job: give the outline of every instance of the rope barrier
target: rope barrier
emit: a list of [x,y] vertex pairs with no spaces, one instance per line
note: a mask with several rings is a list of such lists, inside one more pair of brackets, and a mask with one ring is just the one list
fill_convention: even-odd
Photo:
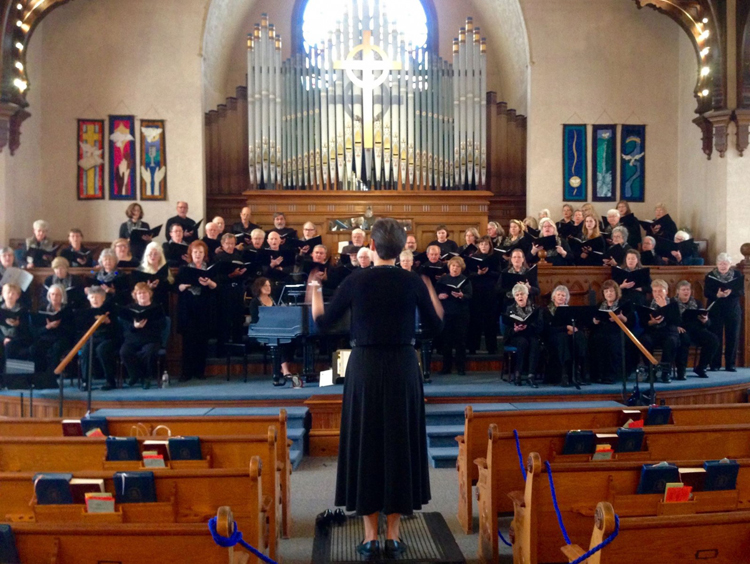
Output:
[[527,479],[527,475],[520,446],[519,436],[517,431],[515,428],[513,432],[520,466],[524,481]]
[[236,522],[233,523],[234,531],[230,537],[225,537],[219,534],[217,530],[217,517],[213,517],[208,523],[209,530],[214,541],[217,545],[223,548],[229,548],[239,544],[261,560],[268,564],[277,564],[277,562],[262,553],[243,540],[241,532],[237,530]]
[[585,561],[589,558],[596,553],[600,551],[612,542],[618,536],[620,523],[619,518],[616,514],[615,517],[615,528],[611,534],[604,540],[598,545],[588,551],[578,558],[569,564],[580,564]]

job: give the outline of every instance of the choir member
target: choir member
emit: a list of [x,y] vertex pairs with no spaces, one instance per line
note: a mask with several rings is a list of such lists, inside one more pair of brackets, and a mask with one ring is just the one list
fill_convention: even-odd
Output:
[[[622,375],[624,365],[623,357],[627,358],[629,351],[627,342],[623,340],[621,330],[614,320],[609,316],[602,318],[598,317],[594,318],[589,338],[589,348],[591,352],[591,368],[592,382],[610,384],[614,382],[614,375]],[[599,310],[605,312],[612,311],[625,324],[630,328],[634,327],[635,317],[629,303],[622,301],[620,288],[614,280],[606,280],[601,285],[602,299],[599,305]]]
[[285,259],[281,249],[282,239],[278,231],[273,230],[268,233],[267,242],[269,247],[263,251],[267,254],[268,263],[264,265],[263,271],[263,275],[271,280],[274,291],[274,298],[278,299],[282,288],[291,272],[294,265],[293,262]]
[[512,290],[516,284],[522,284],[526,286],[529,292],[529,299],[533,302],[540,293],[538,278],[538,271],[535,265],[530,268],[526,261],[526,255],[522,250],[517,248],[511,252],[510,265],[501,273],[499,283],[501,296],[501,300],[506,306],[502,308],[504,310],[513,299]]
[[188,257],[187,251],[189,243],[184,237],[184,231],[181,223],[175,222],[170,226],[169,233],[169,241],[163,244],[163,251],[168,263],[172,267],[180,267],[187,263]]
[[412,271],[414,266],[414,257],[413,253],[409,250],[405,250],[400,253],[399,258],[399,265],[402,269]]
[[195,221],[187,216],[188,212],[188,203],[183,201],[178,201],[176,207],[177,215],[168,219],[165,226],[167,242],[171,239],[172,227],[175,224],[179,224],[183,230],[183,238],[186,244],[198,239],[198,232]]
[[91,286],[101,286],[107,294],[116,304],[123,305],[127,303],[129,286],[127,276],[119,272],[116,268],[117,263],[115,253],[110,249],[103,249],[99,256],[99,264],[100,268],[87,282],[86,294]]
[[611,244],[611,236],[613,231],[620,223],[620,212],[616,209],[609,209],[605,217],[607,221],[603,223],[602,235],[608,240],[608,244]]
[[635,215],[631,211],[629,204],[626,200],[620,200],[617,204],[616,208],[620,215],[620,224],[628,229],[628,238],[627,242],[632,248],[637,249],[640,245],[642,241],[641,234],[641,229],[639,221]]
[[270,233],[274,232],[278,233],[281,240],[281,246],[287,246],[287,239],[298,239],[297,231],[293,228],[287,227],[285,214],[282,212],[274,212],[273,218],[274,228],[268,232],[270,238]]
[[569,236],[574,237],[581,238],[582,232],[584,217],[583,211],[580,209],[576,209],[573,214],[573,221],[570,230]]
[[440,276],[444,275],[447,271],[445,264],[440,260],[441,252],[439,245],[429,245],[426,251],[426,256],[427,260],[419,267],[419,274],[428,277],[433,285]]
[[117,238],[111,245],[111,249],[114,250],[117,260],[117,268],[137,268],[140,263],[136,259],[131,252],[131,247],[128,238]]
[[487,235],[491,238],[493,247],[500,246],[502,240],[505,235],[505,232],[498,222],[490,221],[487,226]]
[[[459,247],[459,253],[467,253],[461,255],[464,259],[474,253],[479,239],[479,231],[475,228],[471,227],[466,230],[464,234],[465,244]],[[473,246],[474,250],[471,250]]]
[[[731,267],[731,258],[726,252],[718,255],[716,268],[705,276],[704,293],[711,308],[711,330],[717,337],[720,344],[724,341],[724,348],[725,370],[734,373],[741,325],[742,313],[740,303],[744,293],[744,275]],[[712,370],[719,370],[721,366],[721,346],[719,346],[710,364]]]
[[418,248],[417,243],[416,236],[412,234],[407,234],[404,250],[409,250],[412,254],[413,260],[413,265],[412,270],[416,272],[424,261],[426,261],[426,253],[422,253],[418,252]]
[[266,236],[265,232],[261,228],[256,228],[250,233],[249,244],[245,245],[242,250],[243,252],[243,262],[259,262],[261,252],[265,246]]
[[504,317],[504,342],[507,346],[516,347],[514,381],[519,387],[525,378],[533,388],[538,387],[535,379],[538,368],[540,352],[540,344],[539,337],[542,331],[542,320],[539,316],[534,305],[529,299],[529,288],[523,284],[516,284],[511,291],[515,302],[507,307]]
[[303,272],[305,272],[310,280],[315,279],[323,286],[324,299],[330,299],[340,282],[333,273],[333,269],[328,260],[328,250],[326,246],[319,244],[314,247],[310,256],[303,265]]
[[[141,205],[137,203],[131,203],[127,208],[125,213],[128,219],[120,225],[119,234],[119,239],[130,240],[133,229],[150,229],[149,224],[143,220],[144,214]],[[141,259],[146,246],[153,238],[149,235],[143,235],[139,238],[131,242],[132,251],[136,259]]]
[[641,263],[645,266],[656,266],[662,264],[661,258],[655,252],[656,242],[654,238],[650,236],[646,236],[642,238],[641,259]]
[[573,221],[574,210],[570,204],[564,204],[562,208],[563,218],[556,223],[559,234],[563,237],[568,237],[575,234],[575,225]]
[[[162,249],[158,242],[153,241],[147,245],[141,264],[138,266],[138,271],[150,276],[147,283],[153,292],[153,302],[162,305],[165,312],[169,310],[169,295],[174,279],[169,268],[165,268],[167,262]],[[134,273],[130,278],[137,281],[144,281],[141,276]],[[134,282],[131,286],[135,286]]]
[[134,303],[122,310],[127,321],[124,325],[124,336],[123,343],[120,349],[120,358],[129,376],[128,385],[132,387],[141,382],[144,389],[149,389],[152,374],[162,342],[162,335],[166,321],[166,317],[161,307],[152,303],[153,292],[146,282],[139,282],[135,287],[132,293]]
[[43,220],[36,220],[33,224],[33,236],[26,239],[25,244],[26,259],[28,267],[48,267],[55,255],[56,250],[52,241],[48,238],[49,224]]
[[4,276],[6,269],[16,267],[15,254],[12,248],[8,247],[4,247],[0,249],[0,277]]
[[89,268],[93,266],[93,260],[92,251],[83,246],[83,235],[82,230],[75,228],[70,229],[68,238],[70,246],[60,252],[60,256],[66,258],[70,264],[76,267],[84,267]]
[[551,219],[551,213],[549,209],[543,208],[545,209],[540,210],[539,214],[538,215],[538,220],[541,222],[542,219],[549,218]]
[[219,342],[223,344],[231,342],[236,343],[242,342],[242,337],[244,321],[245,299],[245,276],[247,269],[243,264],[241,252],[235,250],[236,240],[234,235],[227,233],[222,236],[221,243],[223,252],[217,255],[216,263],[234,263],[228,269],[217,274],[216,280],[218,284],[218,318],[220,322],[217,327]]
[[[317,229],[313,222],[306,222],[303,226],[303,236],[300,242],[299,254],[303,257],[309,257],[313,250],[316,244],[319,244],[321,240],[318,236]],[[311,241],[311,244],[304,245],[304,241]]]
[[674,243],[681,244],[679,248],[671,251],[669,256],[665,257],[668,265],[692,265],[698,257],[698,249],[690,234],[686,231],[682,230],[678,230],[674,237]]
[[257,229],[260,229],[260,226],[252,222],[252,217],[251,208],[246,206],[241,209],[240,216],[240,221],[233,224],[231,229],[243,246],[249,246],[251,242],[252,232]]
[[81,365],[83,377],[86,381],[88,374],[88,366],[90,354],[89,347],[93,347],[92,379],[99,379],[104,378],[106,382],[101,389],[107,391],[116,388],[116,365],[117,353],[120,335],[115,309],[111,301],[106,300],[106,292],[100,287],[93,287],[89,290],[88,299],[90,307],[79,312],[79,333],[85,333],[102,315],[109,314],[103,321],[81,350]]
[[[546,237],[555,236],[555,247],[546,251],[546,261],[553,266],[567,266],[573,264],[573,256],[567,241],[562,239],[558,236],[556,227],[553,221],[548,218],[544,218],[541,223],[541,230],[540,237]],[[533,257],[538,257],[539,253],[542,249],[540,245],[532,244],[531,253]]]
[[365,246],[365,241],[366,235],[365,231],[359,228],[357,228],[352,231],[350,244],[360,248]]
[[[593,215],[595,218],[599,217],[593,204],[588,202],[581,205],[581,210],[584,217],[588,215]],[[600,228],[601,231],[601,225]]]
[[447,263],[449,272],[437,280],[436,291],[443,305],[444,313],[444,322],[441,341],[443,361],[441,374],[450,374],[452,369],[454,348],[457,371],[459,375],[465,375],[466,361],[466,337],[470,316],[470,302],[472,298],[472,282],[462,273],[465,269],[465,262],[460,256],[454,256]]
[[217,227],[219,231],[218,236],[221,237],[226,231],[226,226],[224,218],[220,216],[217,216],[213,218],[211,222],[215,224]]
[[34,340],[29,349],[30,358],[34,361],[35,371],[42,373],[53,370],[67,351],[72,348],[75,331],[73,309],[68,304],[65,288],[59,284],[52,284],[47,293],[47,303],[46,307],[41,308],[34,318],[38,320],[35,324],[37,328]]
[[372,257],[370,249],[365,247],[361,247],[357,253],[357,262],[360,268],[364,269],[372,267]]
[[655,217],[651,226],[651,232],[647,234],[657,237],[661,237],[672,241],[677,231],[677,226],[667,211],[666,206],[659,202],[654,208]]
[[436,235],[437,239],[429,243],[429,245],[435,245],[439,247],[441,259],[446,260],[451,257],[450,253],[458,253],[458,246],[456,242],[448,238],[448,231],[446,226],[441,224],[436,227]]
[[216,258],[217,253],[221,254],[221,241],[219,237],[221,233],[219,226],[212,221],[206,224],[204,229],[205,233],[204,237],[201,239],[206,245],[208,250],[207,261],[212,263]]
[[85,295],[83,283],[79,277],[71,275],[69,271],[69,262],[64,257],[56,257],[52,262],[51,266],[53,270],[53,274],[45,278],[44,282],[39,295],[39,307],[45,308],[48,304],[47,297],[50,288],[54,285],[60,285],[66,290],[66,302],[74,308],[79,307],[85,300]]
[[[678,305],[681,320],[678,330],[680,338],[680,347],[676,356],[677,380],[685,380],[690,345],[694,345],[700,348],[700,356],[698,364],[694,369],[695,374],[701,378],[708,378],[706,369],[720,347],[719,340],[717,336],[709,330],[711,323],[708,313],[701,315],[697,315],[698,311],[703,309],[703,304],[699,303],[692,295],[692,286],[687,280],[681,280],[676,287],[676,294],[673,299]],[[693,310],[693,314],[687,313]]]
[[612,230],[611,237],[611,243],[607,250],[603,259],[603,264],[611,267],[619,265],[624,261],[627,251],[631,249],[630,245],[627,243],[628,237],[628,230],[622,226],[617,226]]
[[[273,307],[276,305],[272,297],[272,285],[270,279],[263,277],[259,277],[253,284],[251,290],[253,298],[249,305],[250,324],[254,324],[258,322],[261,307]],[[283,380],[278,380],[274,379],[274,386],[284,386],[287,378],[291,378],[293,375],[290,369],[290,364],[293,360],[294,354],[294,345],[290,344],[283,344],[279,346],[279,351],[281,359],[281,367]]]
[[[358,269],[356,254],[359,249],[352,245],[347,245],[341,250],[339,263],[329,271],[329,277],[333,286],[338,287],[344,280],[348,276]],[[343,260],[345,256],[347,260]]]
[[544,340],[549,350],[551,363],[554,371],[559,371],[559,381],[562,387],[581,384],[588,385],[590,381],[587,342],[581,327],[576,327],[567,323],[561,324],[555,319],[555,315],[559,308],[564,308],[569,305],[570,295],[568,288],[563,285],[559,285],[552,291],[550,303],[542,312],[543,320],[543,331]]
[[604,238],[600,233],[598,220],[592,215],[587,215],[584,220],[581,235],[581,239],[577,240],[583,242],[579,246],[574,240],[573,242],[576,246],[577,252],[575,258],[575,264],[582,266],[598,266],[602,265],[603,253],[606,244]]
[[0,372],[4,372],[5,360],[9,358],[18,359],[27,359],[29,352],[29,347],[32,343],[28,311],[19,303],[22,293],[21,289],[17,284],[9,283],[2,286],[2,305],[0,305],[0,338],[2,338],[0,349]]
[[627,279],[627,273],[634,273],[644,268],[640,259],[640,253],[634,249],[629,249],[626,253],[624,263],[619,267],[625,274],[625,278],[619,285],[623,300],[628,302],[636,307],[644,305],[646,301],[646,296],[650,290],[651,286],[651,280],[650,275],[639,281]]
[[207,259],[208,247],[201,241],[194,241],[188,248],[188,263],[179,270],[175,284],[178,291],[177,330],[183,337],[182,352],[182,361],[183,373],[180,380],[185,381],[195,378],[201,379],[205,378],[205,370],[208,340],[212,332],[211,327],[213,320],[214,296],[218,284],[208,276],[198,277],[198,284],[194,284],[190,270],[204,271],[208,268]]
[[524,231],[533,236],[537,236],[539,233],[539,223],[536,218],[532,216],[528,216],[524,218],[523,223],[525,227]]
[[470,305],[470,322],[468,330],[468,350],[472,354],[478,350],[480,345],[482,336],[484,335],[487,353],[492,354],[497,354],[498,310],[498,302],[495,288],[500,277],[498,254],[494,253],[491,237],[487,235],[479,239],[477,243],[478,251],[467,259],[467,270],[472,286],[473,295]]
[[[657,347],[662,349],[661,363],[660,367],[661,373],[661,382],[666,383],[671,383],[670,371],[680,345],[680,339],[678,329],[679,317],[675,318],[663,312],[659,312],[655,314],[650,313],[640,321],[644,328],[644,332],[641,337],[641,342],[648,351],[652,353]],[[668,285],[663,279],[655,279],[651,284],[653,298],[650,305],[650,309],[664,308],[670,303],[667,295]]]
[[526,234],[526,227],[524,223],[513,218],[509,223],[508,235],[501,238],[499,244],[493,242],[494,249],[500,252],[503,260],[509,261],[511,252],[513,248],[517,247],[522,249],[527,257],[530,253],[530,246],[529,239]]

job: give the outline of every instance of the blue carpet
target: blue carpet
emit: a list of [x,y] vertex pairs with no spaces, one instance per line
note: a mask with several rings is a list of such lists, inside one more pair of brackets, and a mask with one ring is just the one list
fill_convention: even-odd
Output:
[[[316,384],[309,384],[300,389],[293,389],[288,385],[282,388],[273,387],[268,376],[252,376],[247,383],[235,380],[228,382],[220,377],[174,384],[168,388],[144,390],[139,387],[118,389],[108,391],[94,390],[93,401],[120,402],[180,401],[201,401],[210,406],[212,402],[260,400],[289,400],[300,401],[316,395],[334,395],[343,393],[343,386],[320,387]],[[556,396],[564,395],[585,397],[591,395],[620,394],[621,384],[596,384],[584,387],[580,390],[555,386],[540,386],[537,390],[527,386],[515,386],[502,381],[496,373],[485,373],[475,372],[466,376],[448,375],[437,375],[433,377],[433,382],[424,386],[425,396],[429,398],[510,396],[530,396],[549,397],[553,403]],[[671,391],[691,389],[699,389],[738,384],[750,384],[750,368],[740,368],[736,373],[712,372],[707,380],[689,376],[686,381],[655,385],[657,391]],[[537,405],[509,404],[487,404],[486,409],[536,409]],[[88,394],[66,384],[65,399],[85,400]],[[35,390],[34,398],[58,399],[58,390]],[[210,411],[212,415],[244,414],[237,408],[220,408],[227,411]],[[22,392],[28,397],[28,391],[0,391],[3,396],[18,397]],[[628,392],[632,391],[633,383],[631,379],[628,384]],[[474,409],[485,409],[483,405],[476,405]],[[640,385],[644,390],[648,385],[644,383]],[[596,401],[591,407],[601,405]],[[195,413],[185,412],[189,416]]]

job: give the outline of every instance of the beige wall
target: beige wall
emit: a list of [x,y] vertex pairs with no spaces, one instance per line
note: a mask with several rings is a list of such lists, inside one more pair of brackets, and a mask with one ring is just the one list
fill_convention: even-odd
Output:
[[52,237],[65,238],[70,227],[81,226],[88,240],[113,240],[129,202],[98,201],[78,203],[76,196],[76,118],[106,119],[109,114],[133,114],[138,118],[159,118],[167,120],[168,202],[144,202],[146,219],[154,226],[173,214],[176,200],[187,200],[191,205],[191,216],[200,220],[204,207],[202,80],[200,51],[206,0],[79,0],[58,8],[46,17],[31,38],[27,64],[31,87],[29,95],[31,118],[24,123],[21,150],[6,164],[3,191],[13,196],[4,231],[15,237],[29,234],[33,219],[44,218],[50,222]]
[[[562,193],[562,123],[642,123],[647,124],[646,203],[631,206],[636,215],[650,218],[655,203],[661,201],[677,213],[677,173],[679,48],[678,40],[683,31],[668,18],[652,10],[638,10],[633,3],[619,0],[558,0],[552,2],[537,0],[521,0],[529,36],[531,59],[530,83],[531,93],[528,121],[528,210],[535,215],[541,208],[550,208],[556,217],[560,212]],[[612,204],[595,203],[597,210],[604,213]],[[674,219],[680,223],[679,212]]]

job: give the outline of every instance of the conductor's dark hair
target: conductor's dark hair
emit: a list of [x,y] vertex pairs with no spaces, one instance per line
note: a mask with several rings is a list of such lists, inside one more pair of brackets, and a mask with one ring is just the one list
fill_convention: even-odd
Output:
[[377,253],[380,258],[386,260],[396,259],[399,255],[405,244],[406,240],[406,234],[403,227],[395,220],[391,218],[381,218],[376,221],[371,230],[371,238],[375,243]]
[[264,277],[260,277],[255,280],[252,286],[251,293],[254,298],[259,298],[261,291],[263,287],[269,280],[268,278]]

